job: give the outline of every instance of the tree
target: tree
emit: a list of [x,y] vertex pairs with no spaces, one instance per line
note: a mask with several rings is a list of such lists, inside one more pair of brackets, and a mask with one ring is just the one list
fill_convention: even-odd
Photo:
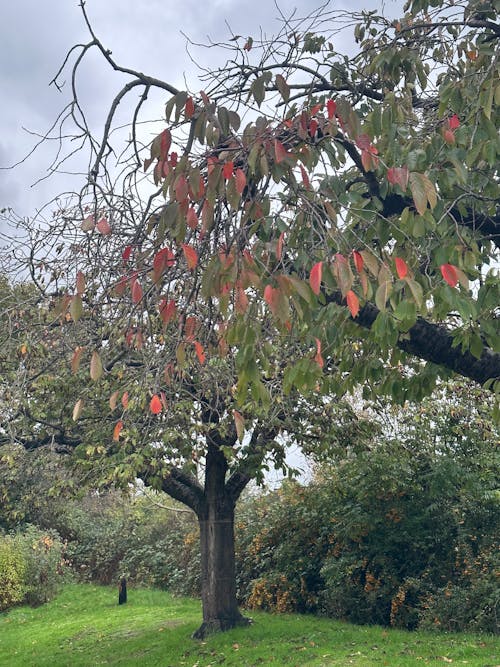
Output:
[[[225,67],[201,73],[204,89],[198,95],[116,63],[95,33],[81,4],[92,39],[72,50],[64,63],[76,83],[82,62],[93,49],[117,72],[129,78],[110,105],[100,141],[92,136],[75,89],[60,126],[61,142],[67,134],[64,126],[72,120],[90,160],[89,179],[80,192],[58,208],[46,225],[24,224],[29,268],[41,295],[45,321],[41,353],[50,372],[26,387],[16,419],[9,415],[9,436],[32,448],[47,438],[84,459],[107,459],[110,465],[100,475],[126,485],[135,475],[194,509],[200,522],[203,569],[203,624],[197,636],[243,622],[235,603],[233,519],[235,502],[249,480],[260,474],[268,453],[283,460],[283,431],[306,443],[313,423],[324,412],[326,399],[362,385],[364,396],[385,393],[400,402],[430,394],[438,377],[459,373],[498,392],[500,385],[497,255],[499,246],[498,119],[499,75],[495,2],[409,1],[404,18],[391,22],[371,11],[353,15],[319,9],[305,25],[293,19],[284,21],[282,31],[269,42],[234,37]],[[151,89],[167,92],[166,115],[149,142],[142,114]],[[340,22],[352,27],[360,51],[349,59],[333,49]],[[129,135],[121,147],[117,110],[133,90],[141,95],[131,109]],[[73,377],[56,364],[70,356]],[[48,405],[57,395],[60,409],[56,414]],[[203,465],[204,485],[192,471]],[[105,395],[111,413],[102,414]],[[26,435],[30,419],[38,428]]]

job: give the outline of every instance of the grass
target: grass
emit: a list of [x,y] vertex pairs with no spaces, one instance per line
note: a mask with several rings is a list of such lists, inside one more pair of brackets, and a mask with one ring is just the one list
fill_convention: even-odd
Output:
[[359,627],[338,621],[307,616],[252,613],[253,625],[212,637],[204,642],[197,642],[189,638],[200,622],[200,604],[195,600],[174,598],[167,593],[155,590],[130,590],[128,604],[117,606],[117,593],[115,589],[85,585],[70,585],[52,602],[36,609],[20,607],[0,615],[0,665],[8,667],[127,665],[173,667],[263,667],[283,665],[290,667],[371,666],[408,667],[427,665],[467,665],[471,667],[500,667],[497,655],[500,642],[492,636],[465,634],[411,633],[372,626]]

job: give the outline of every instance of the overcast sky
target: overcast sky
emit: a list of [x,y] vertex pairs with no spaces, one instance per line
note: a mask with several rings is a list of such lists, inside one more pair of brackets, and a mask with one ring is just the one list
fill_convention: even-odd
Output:
[[[184,76],[195,91],[195,68],[188,56],[183,32],[196,42],[226,41],[231,35],[228,25],[235,34],[258,36],[261,25],[269,36],[279,30],[278,11],[271,0],[87,0],[86,7],[98,36],[119,63],[158,77],[184,89]],[[3,95],[0,110],[0,167],[5,167],[22,159],[34,144],[36,137],[26,132],[45,133],[69,98],[67,88],[61,93],[49,84],[70,46],[89,40],[77,0],[0,0],[0,89]],[[11,207],[21,214],[30,216],[41,206],[68,186],[63,178],[50,178],[32,188],[33,183],[45,174],[50,163],[53,146],[42,148],[14,170],[0,169],[0,208]],[[107,101],[124,83],[96,57],[88,62],[80,81],[80,93],[90,116],[98,125]],[[320,4],[319,0],[280,0],[280,9],[287,17],[296,7],[298,16],[305,16]],[[331,4],[330,8],[341,9],[381,8],[375,0],[343,0]],[[203,51],[203,64],[221,65],[223,56],[214,49]],[[388,5],[394,7],[394,0],[387,0]]]

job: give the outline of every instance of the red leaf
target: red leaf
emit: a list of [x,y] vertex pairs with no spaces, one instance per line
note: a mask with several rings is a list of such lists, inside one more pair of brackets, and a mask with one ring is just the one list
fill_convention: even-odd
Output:
[[356,138],[356,142],[355,142],[358,147],[359,148],[363,150],[369,150],[371,145],[371,140],[368,134],[361,134]]
[[160,316],[165,327],[173,318],[177,315],[177,309],[175,301],[172,298],[169,302],[164,297],[159,304],[159,308]]
[[322,262],[317,262],[312,268],[310,272],[309,281],[312,291],[317,295],[319,294],[320,290],[322,274]]
[[110,225],[106,218],[102,217],[99,221],[96,226],[99,232],[103,235],[110,235],[112,230]]
[[194,102],[191,96],[188,96],[186,100],[185,107],[185,115],[187,119],[191,119],[195,112],[195,107]]
[[190,341],[194,341],[194,337],[198,326],[198,322],[197,318],[193,316],[190,316],[186,318],[184,330],[186,340]]
[[116,424],[113,431],[113,441],[118,442],[119,440],[120,432],[122,431],[123,427],[123,421],[119,420]]
[[455,142],[455,137],[453,131],[449,129],[443,128],[442,135],[445,142],[449,145],[453,145]]
[[285,232],[281,232],[277,243],[276,254],[278,261],[280,261],[282,256],[282,252]]
[[299,165],[301,173],[304,186],[308,189],[311,189],[311,186],[308,174],[303,165]]
[[311,116],[313,116],[315,115],[322,109],[323,105],[322,103],[318,103],[311,108]]
[[267,285],[264,291],[264,298],[274,316],[278,317],[279,313],[280,301],[281,292],[279,288],[274,288],[270,285]]
[[188,193],[189,189],[187,180],[184,174],[180,174],[176,180],[174,186],[176,198],[177,202],[184,202],[188,197]]
[[405,261],[401,258],[397,257],[395,259],[396,270],[399,278],[402,279],[408,274],[408,268]]
[[246,186],[246,176],[242,169],[237,169],[235,173],[236,187],[236,189],[239,195],[243,195],[242,194]]
[[240,314],[244,314],[248,307],[248,298],[243,288],[238,286],[236,290],[235,301],[235,306],[236,312]]
[[364,263],[363,257],[362,256],[358,251],[354,250],[353,251],[353,258],[355,267],[358,273],[361,273],[363,269]]
[[455,287],[458,282],[458,275],[456,269],[453,265],[449,264],[444,264],[440,266],[441,273],[444,279],[451,287]]
[[288,154],[283,144],[277,139],[275,139],[274,142],[275,157],[278,164],[286,160],[288,155]]
[[273,301],[273,295],[276,290],[272,286],[268,284],[265,288],[264,291],[264,299],[269,306]]
[[317,338],[315,338],[316,346],[316,354],[314,358],[314,360],[318,365],[322,369],[324,365],[324,361],[321,354],[321,341]]
[[346,295],[347,304],[350,311],[352,318],[356,318],[359,312],[360,307],[358,298],[356,294],[351,290],[349,290]]
[[122,406],[125,411],[128,407],[129,401],[129,396],[128,391],[125,391],[122,396],[121,401]]
[[163,248],[157,252],[153,260],[153,280],[155,283],[159,281],[166,269],[172,267],[175,262],[175,256],[172,251],[168,248]]
[[326,104],[327,108],[328,118],[331,119],[334,117],[336,110],[337,105],[335,101],[331,99],[329,99]]
[[387,170],[387,178],[390,184],[394,185],[397,184],[400,186],[403,191],[406,191],[408,185],[409,177],[409,169],[405,166],[403,167],[392,167]]
[[171,134],[170,130],[166,129],[160,134],[160,159],[162,162],[167,160],[168,152],[170,148],[172,140]]
[[76,281],[76,292],[78,295],[82,295],[85,289],[85,287],[86,283],[84,274],[80,271],[77,272]]
[[197,266],[198,262],[198,255],[195,249],[190,246],[191,245],[185,244],[181,245],[187,264],[189,269],[192,270]]
[[240,442],[242,441],[244,436],[245,430],[244,419],[242,415],[237,410],[233,410],[233,416],[235,424],[237,435]]
[[127,262],[129,259],[131,255],[132,250],[132,246],[131,245],[127,245],[129,246],[126,246],[122,254],[122,258],[124,262]]
[[224,164],[222,171],[223,176],[225,180],[228,180],[233,175],[234,171],[234,165],[233,161],[229,161]]
[[149,405],[150,411],[154,414],[159,414],[161,413],[163,408],[161,400],[158,395],[155,394],[152,398]]
[[195,210],[193,207],[189,207],[186,217],[186,221],[189,228],[195,230],[198,226],[199,221]]
[[457,129],[460,125],[460,121],[457,115],[455,114],[449,118],[448,123],[450,129],[453,130]]
[[194,344],[197,357],[202,366],[205,362],[206,358],[203,347],[198,341],[194,341]]
[[134,279],[132,283],[131,288],[132,300],[134,304],[137,304],[142,300],[143,296],[143,291],[142,287],[140,283],[137,279]]
[[314,137],[317,131],[318,127],[318,122],[314,119],[312,119],[309,126],[309,133],[312,139]]

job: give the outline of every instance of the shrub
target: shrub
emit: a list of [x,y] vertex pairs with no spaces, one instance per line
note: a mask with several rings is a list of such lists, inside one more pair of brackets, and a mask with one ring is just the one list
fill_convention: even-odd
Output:
[[29,526],[15,538],[21,545],[26,564],[25,578],[26,586],[24,601],[33,606],[42,604],[54,598],[64,580],[65,569],[64,552],[64,546],[55,531],[41,531],[35,527]]
[[20,547],[19,543],[11,536],[0,536],[0,612],[23,601],[26,590],[25,576],[26,570],[26,562],[23,551]]
[[0,538],[0,610],[6,609],[17,604],[25,603],[33,605],[43,604],[53,598],[63,580],[63,546],[56,533],[52,531],[42,531],[32,526],[26,526],[24,531],[11,535],[7,535]]

